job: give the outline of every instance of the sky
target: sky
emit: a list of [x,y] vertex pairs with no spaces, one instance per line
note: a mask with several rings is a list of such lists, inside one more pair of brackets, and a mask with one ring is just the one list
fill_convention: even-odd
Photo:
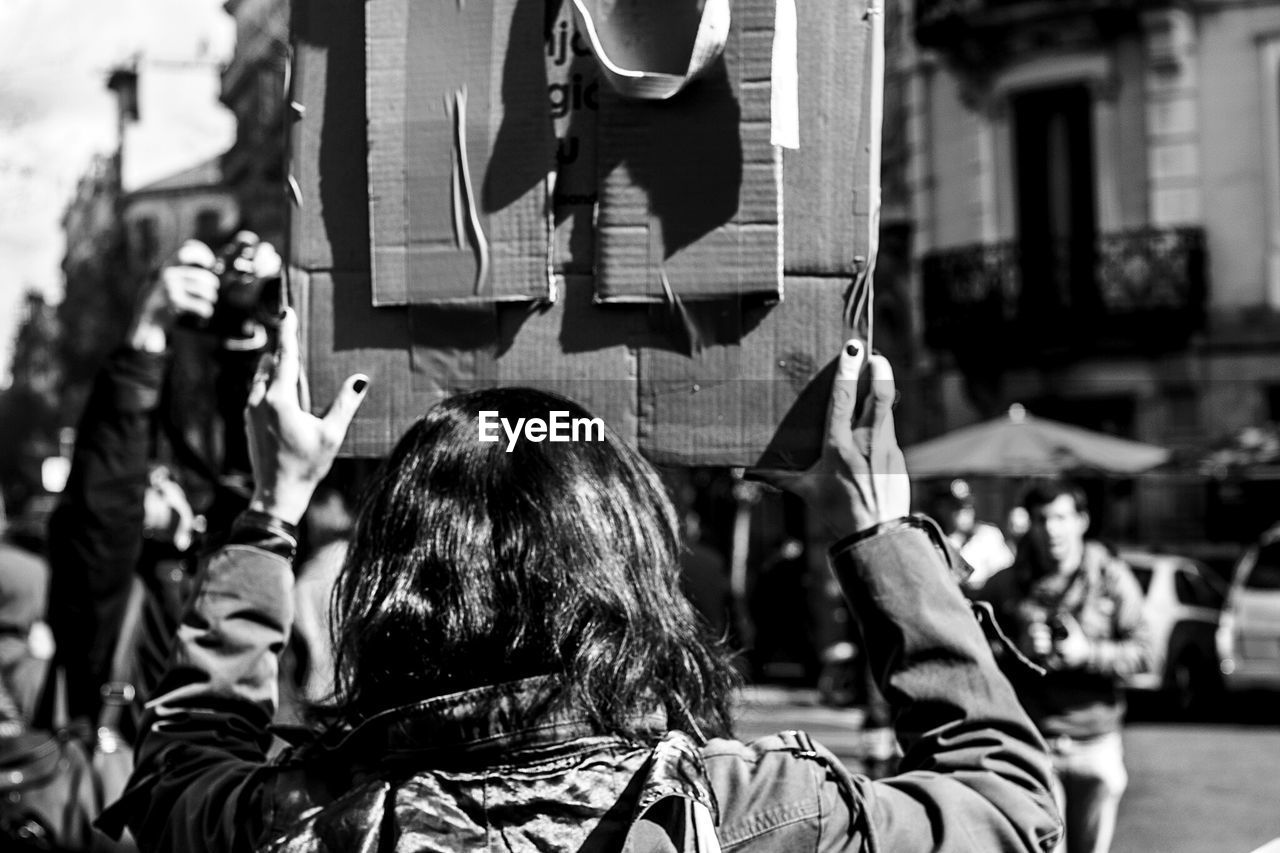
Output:
[[222,9],[224,0],[0,0],[0,388],[9,385],[12,349],[23,293],[35,288],[54,301],[61,299],[62,213],[95,154],[112,152],[116,145],[117,124],[114,97],[104,86],[108,70],[138,56],[141,121],[129,129],[125,142],[124,182],[127,191],[191,167],[225,151],[234,139],[234,118],[218,101],[220,64],[229,59],[234,42],[234,23]]

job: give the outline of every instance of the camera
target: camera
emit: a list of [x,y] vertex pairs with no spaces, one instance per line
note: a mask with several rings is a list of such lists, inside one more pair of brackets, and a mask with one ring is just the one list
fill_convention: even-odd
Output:
[[283,284],[279,257],[274,248],[251,231],[239,231],[215,253],[215,263],[212,270],[219,279],[219,293],[213,316],[199,326],[226,341],[246,341],[258,338],[264,327],[276,327],[284,302]]
[[1063,641],[1070,635],[1063,613],[1052,608],[1027,604],[1022,609],[1024,628],[1019,644],[1020,649],[1034,659],[1046,659],[1052,654],[1056,644]]

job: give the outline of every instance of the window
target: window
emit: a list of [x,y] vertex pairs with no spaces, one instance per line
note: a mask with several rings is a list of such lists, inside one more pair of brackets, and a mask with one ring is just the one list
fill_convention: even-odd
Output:
[[1093,296],[1093,255],[1096,232],[1092,94],[1087,83],[1080,83],[1027,90],[1011,97],[1013,111],[1017,207],[1017,229],[1022,252],[1023,280],[1028,286],[1022,295],[1028,309],[1051,313],[1066,308],[1087,307]]
[[155,263],[158,250],[157,224],[154,217],[142,217],[135,222],[135,250],[139,265],[143,267],[150,267]]
[[1273,423],[1280,423],[1280,384],[1267,384],[1264,389],[1266,398],[1268,420]]
[[195,219],[194,233],[195,238],[215,248],[221,244],[221,215],[217,209],[205,208],[199,211]]
[[1262,547],[1259,551],[1256,562],[1244,582],[1244,588],[1255,590],[1280,591],[1280,541]]
[[1217,609],[1222,605],[1222,596],[1196,571],[1186,568],[1181,568],[1175,574],[1175,590],[1178,601],[1187,606]]

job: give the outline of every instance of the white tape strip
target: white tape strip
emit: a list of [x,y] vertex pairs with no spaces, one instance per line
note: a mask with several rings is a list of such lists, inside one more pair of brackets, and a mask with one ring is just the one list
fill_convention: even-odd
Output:
[[799,135],[798,27],[795,0],[776,0],[775,27],[772,50],[771,95],[771,144],[790,149],[798,149],[800,145]]
[[574,0],[575,13],[605,76],[620,94],[638,99],[659,100],[669,98],[704,71],[722,54],[729,35],[730,15],[730,0],[706,0],[697,28],[686,69],[671,68],[671,54],[689,42],[673,31],[672,16],[664,6],[672,5],[672,0]]

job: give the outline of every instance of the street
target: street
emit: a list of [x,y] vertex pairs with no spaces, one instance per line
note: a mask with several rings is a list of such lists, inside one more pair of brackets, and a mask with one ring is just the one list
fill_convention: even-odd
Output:
[[[1144,720],[1132,722],[1125,730],[1126,758],[1130,781],[1121,812],[1113,853],[1248,853],[1280,833],[1280,718],[1270,726],[1257,723],[1182,724]],[[745,741],[780,729],[801,728],[856,768],[874,741],[857,728],[862,718],[858,711],[820,707],[813,692],[754,688],[747,691],[738,717],[738,736]]]

